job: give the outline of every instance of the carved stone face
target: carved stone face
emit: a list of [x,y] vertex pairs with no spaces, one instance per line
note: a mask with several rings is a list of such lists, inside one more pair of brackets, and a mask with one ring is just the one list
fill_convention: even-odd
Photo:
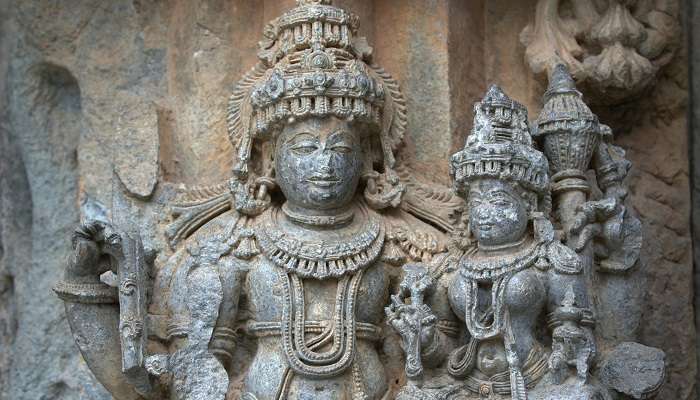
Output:
[[362,171],[363,154],[359,129],[348,122],[334,117],[313,118],[286,125],[278,137],[276,147],[275,165],[278,184],[291,205],[315,210],[331,210],[348,205],[354,197]]
[[524,236],[527,227],[528,215],[526,203],[511,185],[501,180],[493,179],[480,179],[475,181],[470,185],[469,196],[470,227],[472,233],[480,245],[497,246],[516,242]]

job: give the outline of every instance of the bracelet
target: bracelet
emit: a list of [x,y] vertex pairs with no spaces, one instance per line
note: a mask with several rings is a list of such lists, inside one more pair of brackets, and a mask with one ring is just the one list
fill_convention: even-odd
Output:
[[114,304],[118,303],[118,296],[116,288],[111,287],[101,283],[76,283],[61,281],[54,286],[53,290],[61,300],[74,303],[93,304]]

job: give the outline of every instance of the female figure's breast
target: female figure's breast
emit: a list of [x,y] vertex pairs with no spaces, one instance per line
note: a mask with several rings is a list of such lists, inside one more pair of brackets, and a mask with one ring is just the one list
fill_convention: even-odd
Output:
[[539,271],[530,268],[517,273],[511,278],[506,287],[504,295],[504,302],[510,317],[511,331],[516,340],[515,347],[521,362],[525,362],[530,352],[536,344],[535,332],[537,327],[538,318],[541,314],[546,303],[546,289],[539,277]]

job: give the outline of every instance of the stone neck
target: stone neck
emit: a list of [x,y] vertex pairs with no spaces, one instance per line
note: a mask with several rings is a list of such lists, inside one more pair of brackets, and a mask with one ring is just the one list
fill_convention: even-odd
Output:
[[346,226],[352,222],[355,214],[355,207],[351,204],[345,207],[327,210],[311,209],[292,204],[286,201],[281,208],[285,216],[291,223],[305,227],[326,228],[336,228]]
[[497,245],[487,245],[479,243],[478,248],[479,253],[485,256],[494,256],[512,253],[517,252],[522,249],[525,245],[529,244],[528,237],[527,233],[519,239],[515,241],[508,243]]

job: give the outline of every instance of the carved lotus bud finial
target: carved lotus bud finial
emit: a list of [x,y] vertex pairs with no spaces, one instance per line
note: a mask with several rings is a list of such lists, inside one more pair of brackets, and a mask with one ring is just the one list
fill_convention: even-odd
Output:
[[533,137],[542,141],[544,152],[549,160],[551,168],[555,174],[552,178],[555,183],[561,177],[576,175],[582,175],[588,168],[593,154],[602,136],[609,132],[603,125],[599,124],[598,119],[584,102],[581,93],[577,90],[572,77],[565,65],[559,64],[553,70],[550,76],[548,88],[544,96],[544,105],[533,127]]
[[531,69],[536,74],[543,74],[559,63],[565,63],[570,69],[580,88],[598,104],[617,104],[635,97],[652,85],[661,68],[673,59],[672,55],[678,49],[682,31],[678,13],[678,0],[651,2],[642,6],[635,0],[612,0],[605,2],[597,2],[589,0],[577,0],[573,2],[562,0],[538,0],[533,23],[527,26],[521,33],[521,41],[526,47],[526,58]]
[[573,94],[580,98],[581,96],[576,87],[575,82],[567,67],[563,64],[557,64],[552,71],[549,81],[549,85],[544,95],[544,100],[546,104],[553,96],[563,94]]

